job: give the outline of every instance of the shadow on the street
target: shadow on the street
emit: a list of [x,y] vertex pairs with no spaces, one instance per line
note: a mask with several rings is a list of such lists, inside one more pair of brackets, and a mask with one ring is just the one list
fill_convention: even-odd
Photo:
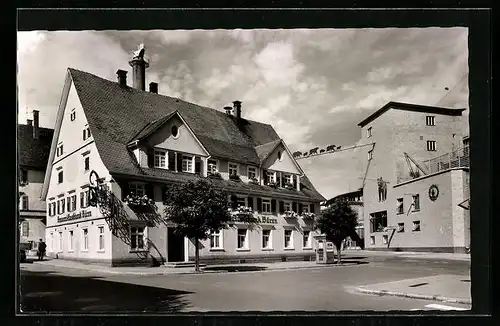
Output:
[[94,277],[75,277],[56,274],[46,271],[42,272],[22,271],[20,282],[21,313],[59,313],[64,312],[87,313],[140,312],[177,312],[189,307],[184,295],[194,293],[183,291],[109,281]]
[[202,270],[209,271],[217,271],[236,272],[257,271],[262,271],[267,269],[267,267],[257,266],[244,266],[232,265],[230,266],[212,266],[206,267]]

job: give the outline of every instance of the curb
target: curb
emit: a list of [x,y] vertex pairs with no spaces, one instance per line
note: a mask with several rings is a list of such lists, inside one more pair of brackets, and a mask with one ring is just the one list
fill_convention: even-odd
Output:
[[357,292],[366,294],[377,295],[381,296],[384,295],[404,297],[418,299],[438,301],[452,303],[471,304],[471,300],[469,299],[452,298],[435,295],[429,295],[417,294],[398,292],[383,290],[372,290],[361,287],[356,287],[354,290]]
[[[66,268],[102,273],[118,275],[150,276],[157,276],[180,275],[191,275],[214,274],[244,273],[269,272],[273,271],[286,270],[318,269],[324,268],[345,267],[357,266],[357,264],[344,264],[340,265],[334,264],[321,264],[309,266],[282,267],[276,268],[272,268],[254,271],[243,271],[231,272],[223,270],[215,271],[203,271],[203,270],[199,273],[193,271],[171,272],[167,271],[157,272],[135,272],[131,271],[109,270],[100,270],[89,268],[82,266],[65,266],[54,264],[47,263],[42,265],[49,266],[58,268]],[[163,267],[157,267],[160,268],[165,268]]]

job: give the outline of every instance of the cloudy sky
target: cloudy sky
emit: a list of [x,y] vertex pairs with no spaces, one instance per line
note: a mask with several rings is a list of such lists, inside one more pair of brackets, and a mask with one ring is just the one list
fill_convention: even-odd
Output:
[[[360,132],[357,123],[389,101],[399,101],[427,105],[468,108],[468,32],[466,28],[387,29],[254,30],[134,31],[18,32],[18,115],[20,123],[25,123],[34,108],[40,110],[40,125],[53,128],[67,67],[72,67],[115,81],[117,69],[131,70],[128,61],[139,43],[144,43],[151,65],[147,72],[146,82],[159,82],[159,93],[180,98],[217,109],[221,109],[235,100],[242,100],[242,114],[247,118],[272,124],[292,151],[306,151],[313,147],[333,144],[345,146],[354,144],[359,140]],[[352,151],[336,153],[298,161],[320,192],[327,198],[359,188],[362,164],[355,164],[356,153]]]

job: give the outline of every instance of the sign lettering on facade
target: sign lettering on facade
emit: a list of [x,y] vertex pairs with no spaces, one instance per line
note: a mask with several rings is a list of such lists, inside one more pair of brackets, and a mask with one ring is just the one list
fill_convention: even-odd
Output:
[[91,211],[82,211],[78,213],[69,214],[65,216],[59,217],[57,218],[57,222],[59,223],[69,221],[84,218],[93,216]]
[[266,216],[259,216],[261,217],[257,217],[259,225],[260,224],[278,224],[278,223],[277,219],[273,219]]

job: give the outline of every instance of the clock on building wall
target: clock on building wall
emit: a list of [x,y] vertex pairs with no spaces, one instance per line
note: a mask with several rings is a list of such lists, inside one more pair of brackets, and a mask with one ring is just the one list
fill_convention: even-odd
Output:
[[437,185],[434,184],[430,186],[429,191],[429,198],[433,201],[434,201],[438,198],[439,194],[439,189]]

